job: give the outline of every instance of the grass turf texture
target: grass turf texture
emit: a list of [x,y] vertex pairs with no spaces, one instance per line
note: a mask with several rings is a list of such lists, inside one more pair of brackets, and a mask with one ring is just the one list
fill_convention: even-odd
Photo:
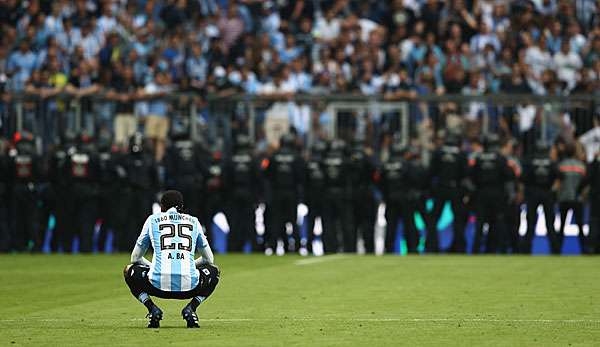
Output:
[[385,257],[336,255],[322,258],[268,257],[257,255],[216,255],[223,273],[220,284],[211,298],[198,308],[201,329],[187,329],[179,314],[184,302],[169,300],[155,300],[165,313],[160,330],[146,329],[146,309],[131,296],[122,279],[122,269],[128,259],[128,255],[100,256],[38,255],[2,255],[0,259],[0,345],[205,345],[257,345],[313,346],[318,345],[520,345],[600,345],[600,259],[595,257],[511,257],[491,256],[469,257],[457,256]]

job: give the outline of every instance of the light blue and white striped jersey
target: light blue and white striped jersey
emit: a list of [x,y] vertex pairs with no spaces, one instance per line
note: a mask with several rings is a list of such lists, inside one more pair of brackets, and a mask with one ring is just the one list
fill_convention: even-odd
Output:
[[197,285],[199,280],[199,273],[194,264],[195,251],[208,246],[207,241],[197,218],[186,214],[180,213],[174,207],[164,212],[156,213],[148,217],[136,244],[145,252],[151,246],[154,251],[153,257],[148,278],[153,286],[164,291],[189,291]]

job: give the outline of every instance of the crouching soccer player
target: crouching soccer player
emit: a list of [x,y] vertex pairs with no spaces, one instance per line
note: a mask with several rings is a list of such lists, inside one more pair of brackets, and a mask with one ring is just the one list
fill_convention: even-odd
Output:
[[[197,218],[181,212],[183,208],[183,198],[181,193],[177,191],[166,191],[160,200],[161,212],[148,216],[131,256],[131,264],[124,269],[125,280],[133,295],[148,308],[149,328],[158,328],[163,315],[162,311],[152,301],[151,296],[167,299],[192,299],[182,310],[182,317],[187,323],[187,328],[195,328],[199,327],[196,311],[197,307],[212,294],[219,281],[219,270],[214,264],[213,254]],[[149,247],[153,247],[153,258],[151,263],[144,256]],[[201,254],[200,258],[194,259],[196,249]]]

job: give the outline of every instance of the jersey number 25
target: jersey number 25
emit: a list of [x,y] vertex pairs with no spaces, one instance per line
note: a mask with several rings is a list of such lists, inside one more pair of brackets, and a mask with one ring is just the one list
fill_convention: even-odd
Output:
[[[193,226],[188,224],[180,224],[176,225],[172,224],[162,224],[158,226],[162,235],[160,237],[161,250],[173,250],[177,247],[178,250],[190,251],[191,253],[192,247],[192,239],[191,234],[193,230]],[[171,242],[167,244],[168,239],[175,237],[176,231],[178,236],[184,240],[181,241],[188,241],[186,242],[181,242],[176,244],[175,242]],[[166,234],[162,234],[163,229],[168,229],[168,232]]]

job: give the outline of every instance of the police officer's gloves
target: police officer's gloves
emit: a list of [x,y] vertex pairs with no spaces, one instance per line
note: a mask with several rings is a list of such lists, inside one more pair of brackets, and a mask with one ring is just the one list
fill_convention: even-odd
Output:
[[476,191],[476,188],[474,184],[471,179],[467,178],[468,179],[464,179],[461,184],[467,192],[472,193]]
[[117,174],[120,179],[125,179],[127,176],[127,172],[123,167],[119,165],[116,169]]

